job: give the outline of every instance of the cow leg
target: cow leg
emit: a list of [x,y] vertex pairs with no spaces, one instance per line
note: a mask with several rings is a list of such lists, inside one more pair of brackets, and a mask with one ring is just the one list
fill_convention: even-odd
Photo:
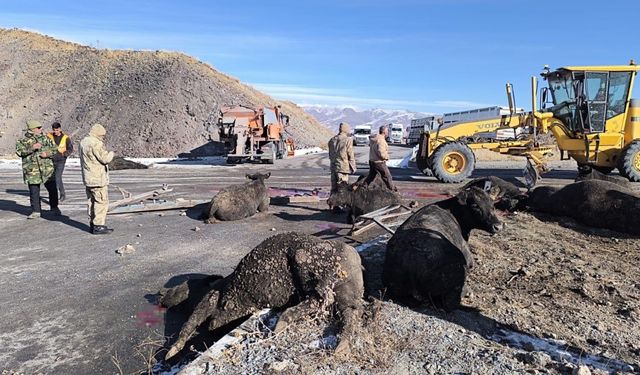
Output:
[[270,204],[270,197],[268,196],[266,197],[265,197],[257,208],[259,212],[267,212]]
[[210,224],[216,223],[217,221],[215,217],[215,215],[218,209],[218,205],[213,198],[210,202],[207,207],[203,215],[205,220],[205,223]]
[[220,294],[218,290],[212,290],[204,296],[180,331],[179,337],[166,354],[165,359],[169,359],[182,350],[187,341],[191,338],[199,326],[217,310],[217,305]]
[[318,305],[318,301],[314,298],[309,298],[296,305],[288,308],[283,312],[279,318],[275,328],[274,329],[275,334],[281,333],[289,324],[296,320],[303,315],[309,315],[313,311],[317,311]]

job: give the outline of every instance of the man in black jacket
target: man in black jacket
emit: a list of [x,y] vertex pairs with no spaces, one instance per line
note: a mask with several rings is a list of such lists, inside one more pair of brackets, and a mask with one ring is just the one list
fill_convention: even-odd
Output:
[[59,193],[59,202],[64,201],[66,197],[64,187],[62,180],[62,176],[67,158],[73,151],[73,144],[68,135],[62,132],[60,123],[55,121],[52,125],[52,132],[47,135],[55,144],[58,149],[58,153],[54,154],[53,158],[55,171],[55,178]]

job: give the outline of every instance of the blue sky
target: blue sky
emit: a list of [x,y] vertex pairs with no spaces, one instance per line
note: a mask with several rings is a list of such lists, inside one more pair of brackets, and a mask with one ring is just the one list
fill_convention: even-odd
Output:
[[318,0],[218,1],[112,0],[108,1],[18,0],[0,0],[0,28],[17,27],[100,48],[166,50],[184,52],[277,98],[291,100],[299,104],[346,105],[362,108],[408,109],[418,111],[439,113],[492,105],[506,105],[505,82],[514,83],[518,107],[530,108],[529,77],[538,74],[546,63],[553,67],[571,65],[627,64],[632,57],[640,63],[640,0],[583,1],[511,0]]

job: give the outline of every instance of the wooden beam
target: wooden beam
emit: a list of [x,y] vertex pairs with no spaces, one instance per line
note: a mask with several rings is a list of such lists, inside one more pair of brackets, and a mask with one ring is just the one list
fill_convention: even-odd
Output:
[[108,211],[110,211],[117,207],[130,204],[130,203],[139,202],[143,201],[149,198],[158,197],[162,195],[173,191],[174,190],[164,186],[160,189],[135,195],[110,203],[108,207]]

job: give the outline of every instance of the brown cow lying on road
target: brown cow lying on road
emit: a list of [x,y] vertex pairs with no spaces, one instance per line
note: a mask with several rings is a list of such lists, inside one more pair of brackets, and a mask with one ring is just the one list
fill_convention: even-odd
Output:
[[467,273],[473,262],[467,242],[472,229],[480,229],[494,234],[503,227],[496,215],[492,200],[486,192],[475,187],[460,191],[456,196],[421,208],[399,227],[388,243],[383,272],[383,281],[390,296],[406,304],[412,305],[431,302],[450,310],[459,306]]
[[[282,314],[276,328],[276,332],[281,331],[285,325],[299,314],[319,302],[327,306],[335,305],[339,316],[338,334],[340,341],[336,351],[348,353],[350,339],[359,323],[363,308],[364,285],[360,257],[354,248],[340,242],[324,241],[313,236],[294,233],[282,233],[266,239],[242,259],[232,274],[220,280],[212,279],[212,289],[208,291],[196,306],[188,321],[183,325],[178,338],[166,355],[167,359],[179,352],[201,324],[208,320],[208,330],[214,330],[237,319],[247,316],[264,308],[290,308]],[[174,305],[180,304],[191,293],[202,295],[202,293],[185,292],[188,286],[178,286],[175,292],[166,290],[165,295],[171,297],[162,299]]]
[[266,174],[247,174],[246,177],[252,181],[239,185],[234,185],[224,188],[217,193],[210,202],[205,212],[205,222],[211,224],[219,220],[224,221],[229,221],[238,220],[252,216],[258,211],[263,212],[268,210],[270,203],[270,198],[264,180],[270,178],[270,172]]

